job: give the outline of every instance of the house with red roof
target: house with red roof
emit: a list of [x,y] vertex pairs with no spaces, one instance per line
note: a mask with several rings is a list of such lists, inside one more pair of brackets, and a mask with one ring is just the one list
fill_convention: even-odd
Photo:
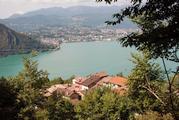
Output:
[[62,95],[64,99],[65,98],[68,99],[75,103],[80,100],[83,99],[84,95],[88,90],[98,87],[104,87],[102,86],[110,87],[113,91],[117,93],[122,94],[127,90],[127,79],[123,77],[119,77],[115,76],[116,77],[110,76],[105,72],[99,72],[94,74],[87,76],[89,77],[77,77],[72,80],[72,84],[57,84],[52,86],[45,91],[44,96],[48,97],[52,95],[53,94]]
[[92,88],[97,85],[98,82],[104,78],[108,76],[106,72],[100,72],[92,75],[80,84],[82,88],[82,90],[87,90]]
[[112,87],[113,88],[117,88],[127,86],[128,80],[126,78],[122,77],[115,76],[117,77],[112,77],[110,80],[105,82],[106,85]]
[[115,92],[121,94],[123,94],[128,88],[128,82],[127,78],[123,77],[116,76],[114,77],[113,77],[107,81],[105,81],[103,85],[109,87]]

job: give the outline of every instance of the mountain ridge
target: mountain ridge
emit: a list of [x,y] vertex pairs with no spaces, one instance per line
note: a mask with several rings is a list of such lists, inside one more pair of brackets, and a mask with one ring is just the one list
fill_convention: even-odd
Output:
[[0,44],[1,42],[0,47],[0,56],[4,56],[13,54],[22,53],[28,53],[32,51],[32,50],[36,50],[38,51],[43,50],[47,50],[48,47],[42,44],[41,43],[41,42],[36,40],[31,37],[28,36],[24,34],[19,33],[11,29],[0,23]]
[[[104,13],[108,12],[107,13],[116,12],[118,12],[118,10],[122,9],[117,6],[109,6],[111,7],[105,6],[100,7],[88,6],[72,6],[70,7],[65,8],[61,7],[57,7],[43,8],[36,10],[31,11],[17,16],[15,17],[27,17],[37,15],[61,15],[63,13],[67,15],[75,15],[75,13],[78,14],[84,14],[88,13],[86,14],[90,13],[99,12],[103,13],[104,11],[101,11],[107,9],[111,11],[105,11],[107,12]],[[18,14],[15,14],[11,16],[17,15]],[[6,19],[12,18],[10,17]]]
[[[123,8],[116,6],[112,6],[108,7],[108,6],[103,7],[85,6],[72,6],[74,7],[64,8],[60,7],[46,8],[41,9],[25,13],[25,14],[20,15],[12,17],[5,19],[0,20],[0,22],[18,31],[25,31],[26,29],[30,29],[30,27],[35,26],[58,26],[77,25],[93,27],[102,26],[106,26],[105,21],[111,20],[113,14],[118,12]],[[135,24],[131,22],[127,17],[121,24],[122,25],[118,25],[115,27],[124,28],[137,28]],[[80,21],[76,21],[76,18],[84,18],[79,20],[82,20]]]

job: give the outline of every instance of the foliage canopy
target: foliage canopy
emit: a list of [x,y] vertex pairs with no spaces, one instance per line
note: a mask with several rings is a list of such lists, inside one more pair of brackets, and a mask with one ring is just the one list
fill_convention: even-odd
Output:
[[[123,46],[134,46],[139,50],[143,50],[148,49],[153,56],[154,58],[163,57],[164,57],[173,61],[178,62],[179,62],[178,54],[177,52],[179,48],[179,1],[177,0],[131,0],[131,5],[128,6],[119,13],[113,14],[114,20],[106,22],[113,25],[119,24],[123,21],[125,17],[128,17],[132,19],[139,27],[141,31],[139,32],[132,33],[120,40]],[[117,2],[119,0],[97,0],[95,1],[100,2],[104,1],[109,4],[113,2]]]

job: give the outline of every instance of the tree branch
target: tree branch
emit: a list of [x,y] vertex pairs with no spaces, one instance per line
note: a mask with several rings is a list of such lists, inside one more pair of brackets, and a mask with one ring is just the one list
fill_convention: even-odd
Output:
[[166,105],[158,95],[153,91],[149,88],[145,86],[142,86],[142,88],[146,89],[148,91],[152,94],[164,105]]

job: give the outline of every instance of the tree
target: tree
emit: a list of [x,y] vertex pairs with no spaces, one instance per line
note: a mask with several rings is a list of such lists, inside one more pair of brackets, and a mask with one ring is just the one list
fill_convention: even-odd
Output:
[[30,87],[37,89],[41,89],[43,86],[49,82],[48,75],[48,73],[46,71],[38,70],[38,65],[37,61],[33,61],[32,58],[24,58],[24,69],[23,71],[19,73],[19,78],[22,79],[30,85]]
[[71,76],[71,77],[67,79],[63,79],[60,77],[54,79],[50,81],[49,80],[49,85],[62,84],[72,84],[72,80],[76,77],[75,76]]
[[123,77],[124,77],[124,75],[121,71],[120,73],[116,74],[116,76]]
[[49,115],[48,119],[53,120],[73,120],[77,119],[75,117],[76,115],[74,111],[74,106],[67,100],[65,100],[61,97],[63,96],[57,95],[59,96],[54,95],[50,97],[49,97],[47,102],[47,106],[46,107]]
[[35,119],[36,117],[36,112],[39,112],[39,109],[45,105],[45,99],[39,90],[33,88],[25,87],[23,88],[25,89],[20,90],[18,94],[18,98],[20,103],[22,104],[21,109],[18,115],[19,119],[23,119],[28,120]]
[[[173,85],[173,81],[175,77],[177,73],[178,75],[179,69],[177,69],[173,78],[171,79],[169,78],[169,74],[166,67],[164,58],[168,59],[175,62],[179,63],[178,51],[179,49],[179,1],[177,0],[146,0],[148,1],[142,0],[131,0],[132,4],[124,9],[119,13],[114,14],[113,17],[116,19],[113,21],[107,21],[108,24],[110,24],[114,25],[119,24],[123,21],[125,17],[128,17],[132,19],[139,27],[141,31],[139,32],[134,32],[125,37],[120,40],[123,46],[127,47],[128,46],[135,46],[139,51],[149,50],[149,51],[153,58],[162,58],[162,59],[166,74],[168,83],[168,101],[170,101],[170,104],[172,108],[173,113],[172,113],[175,117],[175,119],[178,119],[176,113],[173,111],[176,111],[173,98],[174,100],[173,92],[176,91],[172,89]],[[105,1],[109,4],[113,2],[117,2],[117,0],[97,0],[98,2]]]
[[164,104],[163,100],[158,96],[161,91],[162,84],[164,83],[163,78],[163,73],[161,70],[161,69],[158,64],[152,63],[151,60],[149,53],[144,53],[144,55],[143,56],[139,54],[132,54],[132,60],[131,60],[135,65],[136,66],[132,69],[131,73],[128,78],[129,82],[129,88],[128,93],[132,100],[133,99],[137,104],[138,102],[138,106],[141,111],[145,111],[147,109],[154,109],[159,107],[158,103]]
[[123,120],[127,120],[129,116],[130,112],[128,98],[126,97],[119,96],[119,95],[113,92],[112,92],[110,88],[98,88],[91,91],[90,91],[85,95],[84,100],[81,101],[75,108],[75,110],[77,114],[77,118],[80,120],[115,120],[119,119]]
[[[143,50],[148,49],[152,55],[156,58],[160,57],[164,57],[172,60],[179,63],[179,59],[177,55],[177,52],[179,48],[179,1],[177,0],[131,0],[131,5],[120,11],[120,13],[113,14],[114,20],[106,22],[113,25],[119,24],[123,21],[125,17],[128,17],[134,20],[134,22],[138,24],[138,25],[141,30],[141,32],[136,33],[132,33],[126,37],[121,40],[120,40],[123,46],[134,46],[139,50]],[[97,2],[106,1],[109,5],[113,2],[117,2],[117,0],[97,0]]]
[[158,64],[153,63],[148,53],[145,53],[143,57],[139,54],[132,55],[132,61],[135,65],[135,67],[133,68],[131,73],[128,78],[129,82],[128,98],[129,97],[135,104],[136,102],[136,107],[137,113],[144,113],[144,112],[149,110],[156,111],[162,114],[165,113],[171,113],[175,118],[176,116],[175,120],[178,116],[178,110],[179,105],[178,100],[178,96],[172,92],[172,105],[171,102],[170,95],[167,94],[169,94],[167,81],[164,79],[163,74]]
[[60,84],[64,84],[64,80],[60,77],[56,78],[55,78],[49,82],[50,87],[51,85]]
[[45,103],[45,99],[43,95],[42,94],[42,89],[49,81],[47,72],[41,71],[43,70],[38,70],[38,65],[36,61],[34,61],[30,58],[24,58],[24,67],[23,71],[18,74],[15,78],[12,78],[12,83],[15,87],[15,91],[17,92],[17,101],[20,106],[19,107],[21,108],[19,113],[18,116],[19,119],[23,119],[28,120],[37,118],[36,117],[36,113],[40,107],[41,109]]
[[4,78],[0,78],[0,118],[4,120],[12,120],[17,119],[18,114],[20,110],[18,107],[18,105],[16,101],[17,97],[17,94],[15,90],[13,85],[10,84],[10,80],[9,82],[8,80]]
[[148,120],[150,117],[150,120],[174,120],[171,114],[166,114],[162,115],[157,112],[149,111],[145,112],[145,114],[139,115],[138,115],[134,118],[137,120]]
[[[47,72],[41,71],[43,70],[38,70],[38,65],[36,61],[34,61],[30,58],[25,58],[24,61],[24,68],[16,77],[10,78],[8,82],[7,80],[3,78],[0,82],[0,87],[1,91],[0,91],[3,95],[5,94],[6,96],[0,96],[1,97],[0,102],[1,107],[0,110],[4,110],[4,112],[1,111],[3,116],[1,118],[15,119],[22,120],[49,120],[47,119],[54,120],[64,120],[64,119],[68,120],[75,119],[75,114],[73,105],[68,101],[64,100],[61,96],[54,96],[47,98],[43,96],[43,91],[50,82],[49,81]],[[70,82],[70,78],[68,82]],[[7,115],[10,114],[12,115]]]
[[48,118],[49,114],[46,108],[42,108],[41,110],[41,108],[37,110],[35,114],[35,119],[38,120],[50,120]]

